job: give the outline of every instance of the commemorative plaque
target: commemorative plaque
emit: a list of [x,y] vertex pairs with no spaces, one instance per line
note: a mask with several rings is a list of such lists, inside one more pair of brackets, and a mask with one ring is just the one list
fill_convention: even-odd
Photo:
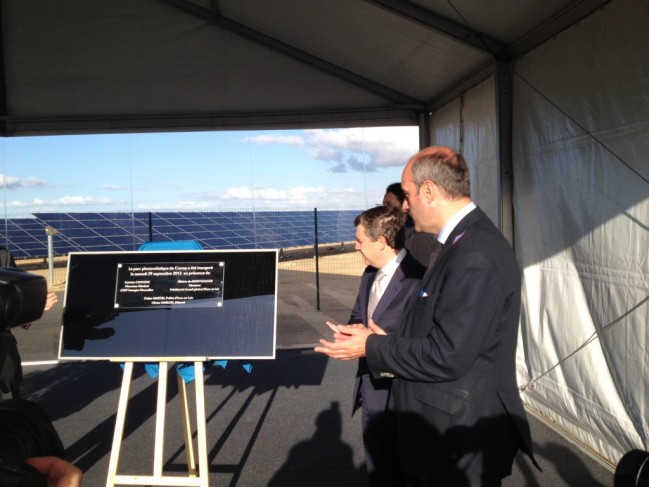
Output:
[[221,251],[201,250],[194,251],[75,252],[69,254],[59,359],[117,359],[126,361],[231,359],[274,358],[277,296],[277,250],[241,250]]
[[115,308],[136,308],[182,306],[222,306],[223,302],[222,297],[223,274],[225,262],[188,262],[180,264],[170,264],[166,265],[146,263],[119,263],[117,267],[117,278],[115,300]]

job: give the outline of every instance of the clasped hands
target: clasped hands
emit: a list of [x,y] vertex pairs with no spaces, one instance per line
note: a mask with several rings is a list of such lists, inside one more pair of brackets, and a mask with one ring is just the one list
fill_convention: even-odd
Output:
[[370,319],[368,327],[364,326],[362,323],[346,325],[336,324],[327,321],[326,324],[334,333],[332,342],[322,339],[319,340],[321,346],[315,347],[314,351],[324,354],[332,358],[343,360],[351,360],[360,358],[365,356],[365,347],[368,336],[375,334],[386,335],[386,332],[378,326]]

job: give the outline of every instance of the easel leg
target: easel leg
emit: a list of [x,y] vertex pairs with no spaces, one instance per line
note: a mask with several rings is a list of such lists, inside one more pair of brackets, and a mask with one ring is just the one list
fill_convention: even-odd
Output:
[[159,362],[158,389],[154,459],[154,470],[152,476],[132,475],[117,475],[118,461],[123,435],[130,384],[132,378],[133,362],[127,362],[124,368],[124,374],[120,396],[106,487],[113,487],[117,485],[183,486],[202,487],[209,487],[209,467],[207,458],[205,402],[203,368],[203,362],[195,362],[196,409],[197,419],[198,454],[198,477],[196,473],[196,465],[193,452],[191,428],[188,410],[186,388],[184,382],[179,386],[182,396],[182,404],[185,426],[185,435],[186,447],[192,459],[187,461],[190,468],[190,476],[185,478],[174,476],[164,476],[162,471],[163,463],[164,431],[168,374],[168,362]]
[[106,487],[112,487],[115,485],[115,479],[117,471],[119,456],[123,434],[131,380],[133,368],[133,362],[128,362],[124,364],[124,370],[118,408],[116,418],[116,422],[110,459]]
[[179,395],[181,403],[183,427],[185,442],[185,447],[188,469],[189,475],[193,477],[197,476],[196,462],[195,461],[192,434],[187,395],[187,388],[186,384],[180,375],[177,375]]
[[162,476],[164,440],[164,430],[166,407],[168,368],[168,362],[159,362],[158,388],[156,418],[154,457],[153,473],[154,477]]
[[194,362],[195,372],[196,398],[196,412],[197,430],[199,475],[201,482],[200,487],[209,487],[209,467],[207,457],[206,434],[205,396],[204,391],[203,362]]

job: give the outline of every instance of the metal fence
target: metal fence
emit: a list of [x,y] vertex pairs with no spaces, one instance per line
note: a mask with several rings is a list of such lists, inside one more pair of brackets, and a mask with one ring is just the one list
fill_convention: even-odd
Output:
[[62,291],[65,286],[68,253],[74,251],[105,251],[136,250],[143,242],[166,240],[198,240],[205,249],[233,249],[280,248],[278,289],[284,302],[319,311],[339,312],[344,316],[352,306],[359,275],[364,267],[359,257],[354,254],[354,217],[363,210],[346,208],[300,208],[249,211],[204,212],[76,213],[43,213],[7,218],[0,239],[17,259],[19,266],[32,272],[39,272],[46,276],[52,290]]
[[128,212],[96,213],[37,213],[6,218],[4,227],[0,229],[0,239],[16,258],[45,258],[51,255],[65,255],[73,251],[102,251],[137,250],[142,243],[156,241],[194,240],[200,242],[205,249],[217,249],[294,248],[326,243],[351,241],[354,237],[353,218],[362,210],[342,208],[320,208],[304,209],[293,208],[250,211],[231,210],[218,212]]

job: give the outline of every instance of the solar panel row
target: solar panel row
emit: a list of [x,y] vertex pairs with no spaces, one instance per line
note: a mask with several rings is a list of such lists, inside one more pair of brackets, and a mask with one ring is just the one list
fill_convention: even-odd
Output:
[[231,249],[284,248],[311,245],[315,242],[316,214],[319,244],[354,240],[353,219],[361,210],[342,210],[304,211],[276,211],[179,212],[91,213],[35,213],[32,218],[6,218],[4,228],[0,228],[0,239],[16,258],[44,257],[48,255],[48,240],[45,228],[52,228],[55,232],[52,238],[54,255],[65,255],[72,251],[104,251],[135,250],[146,241],[198,240],[205,249]]

